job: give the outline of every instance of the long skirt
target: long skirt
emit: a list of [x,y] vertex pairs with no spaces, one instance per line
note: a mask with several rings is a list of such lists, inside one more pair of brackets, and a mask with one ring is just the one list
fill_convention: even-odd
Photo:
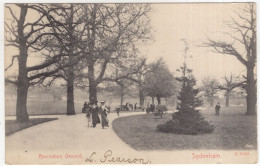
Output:
[[93,125],[92,120],[92,114],[90,113],[91,114],[87,115],[86,116],[88,123],[88,128],[91,123],[91,127]]
[[100,119],[98,115],[98,113],[92,113],[92,119],[93,127],[96,127],[96,124],[99,123],[100,123]]
[[105,126],[109,127],[108,122],[107,115],[105,114],[101,114],[101,119],[102,127],[106,127]]

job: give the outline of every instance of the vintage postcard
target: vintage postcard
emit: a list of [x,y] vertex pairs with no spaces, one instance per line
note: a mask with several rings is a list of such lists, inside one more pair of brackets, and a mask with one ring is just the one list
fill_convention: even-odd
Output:
[[4,39],[5,139],[5,165],[43,165],[56,164],[61,165],[134,164],[258,164],[257,123],[257,74],[256,70],[257,48],[256,2],[224,3],[85,3],[6,3],[4,5]]

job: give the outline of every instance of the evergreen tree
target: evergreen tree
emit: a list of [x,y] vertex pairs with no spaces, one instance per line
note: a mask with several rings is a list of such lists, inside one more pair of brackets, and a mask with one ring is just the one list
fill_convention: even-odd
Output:
[[197,134],[210,133],[214,130],[214,126],[209,124],[207,121],[205,121],[203,116],[199,111],[198,107],[202,106],[202,102],[198,96],[199,90],[194,87],[196,84],[196,80],[192,74],[192,70],[187,68],[186,64],[184,62],[184,64],[181,68],[176,71],[182,72],[182,76],[178,78],[176,78],[176,80],[182,83],[182,88],[179,94],[178,98],[179,102],[178,101],[177,108],[178,112],[174,113],[172,116],[172,120],[169,121],[164,124],[161,124],[157,126],[158,130],[164,132],[168,132],[178,134],[193,134],[193,135]]

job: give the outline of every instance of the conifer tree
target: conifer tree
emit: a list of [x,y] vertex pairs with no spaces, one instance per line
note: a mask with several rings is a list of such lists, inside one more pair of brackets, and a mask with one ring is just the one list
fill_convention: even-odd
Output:
[[209,124],[208,122],[204,120],[204,116],[200,113],[198,108],[203,105],[202,104],[202,100],[201,102],[199,95],[198,97],[199,90],[194,87],[196,84],[196,80],[192,74],[192,70],[187,68],[186,64],[184,62],[184,64],[178,71],[182,73],[182,77],[176,78],[176,80],[182,83],[182,87],[178,97],[179,103],[178,101],[177,108],[178,112],[174,113],[172,116],[172,120],[169,121],[164,124],[161,124],[157,126],[158,130],[164,132],[168,132],[178,134],[190,134],[194,135],[197,134],[210,133],[214,130],[214,126]]
[[190,134],[194,135],[198,134],[209,133],[213,132],[214,128],[214,126],[209,124],[208,122],[204,120],[204,116],[199,112],[199,107],[201,107],[203,103],[199,96],[198,97],[199,90],[195,88],[196,82],[196,80],[192,73],[192,70],[188,68],[186,63],[187,53],[189,49],[186,40],[183,40],[185,44],[184,55],[184,61],[183,66],[180,67],[177,71],[181,73],[181,77],[176,78],[176,80],[180,82],[182,85],[181,90],[178,97],[177,112],[172,115],[172,120],[167,121],[165,124],[161,124],[156,127],[159,131],[178,134]]

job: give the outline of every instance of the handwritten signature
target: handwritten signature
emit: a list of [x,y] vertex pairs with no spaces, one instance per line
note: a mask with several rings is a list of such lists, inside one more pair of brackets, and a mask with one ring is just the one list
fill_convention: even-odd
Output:
[[[101,158],[98,160],[102,163],[127,163],[144,164],[150,164],[151,162],[150,160],[146,160],[142,158],[133,158],[125,157],[127,158],[123,157],[113,156],[113,154],[112,150],[107,150],[104,154],[102,158]],[[84,162],[91,163],[96,162],[96,160],[94,159],[97,154],[96,152],[92,152],[92,154],[84,160],[86,161]]]

